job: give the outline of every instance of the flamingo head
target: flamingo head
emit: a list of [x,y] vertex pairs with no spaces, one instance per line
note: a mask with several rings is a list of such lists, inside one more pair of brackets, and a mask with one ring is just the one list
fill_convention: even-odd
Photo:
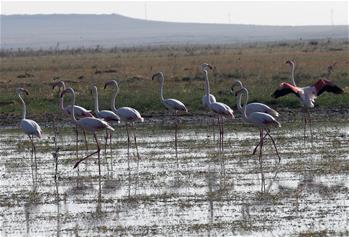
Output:
[[334,63],[329,65],[328,68],[328,73],[334,72],[332,71],[334,70],[337,63],[337,62]]
[[234,92],[234,88],[237,86],[239,86],[239,89],[243,88],[242,82],[239,80],[235,80],[234,79],[233,84],[231,88],[231,91]]
[[108,88],[106,87],[110,85],[115,85],[113,86],[118,87],[118,84],[116,80],[110,80],[106,82],[105,81],[104,89]]
[[203,63],[202,65],[201,63],[201,68],[202,70],[206,70],[207,72],[208,69],[212,70],[215,68],[213,66],[207,63]]
[[54,87],[56,87],[60,88],[58,89],[63,88],[64,91],[65,87],[65,83],[62,81],[58,81],[53,83],[52,84],[52,90],[56,88]]
[[23,92],[27,95],[29,95],[29,93],[26,89],[22,88],[17,88],[16,91],[17,94],[21,94],[19,93]]
[[70,87],[62,91],[62,93],[60,95],[61,99],[66,93],[69,93],[74,94],[75,93],[73,89],[73,88]]
[[235,93],[235,96],[237,96],[241,94],[242,93],[247,93],[247,89],[244,87],[243,87]]
[[90,94],[93,95],[95,95],[97,92],[97,87],[95,86],[91,86],[90,90]]
[[293,60],[288,60],[284,63],[291,65],[289,66],[294,66],[295,65],[295,61]]
[[152,76],[152,80],[156,79],[160,81],[159,82],[164,79],[164,76],[162,72],[159,72],[157,73]]

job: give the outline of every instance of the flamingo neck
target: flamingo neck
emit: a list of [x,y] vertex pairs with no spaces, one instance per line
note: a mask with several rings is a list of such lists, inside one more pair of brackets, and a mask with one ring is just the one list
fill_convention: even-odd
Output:
[[75,101],[76,99],[75,92],[73,92],[72,105],[72,114],[71,112],[72,116],[73,122],[77,124],[77,120],[75,116]]
[[210,89],[208,77],[208,73],[207,70],[204,69],[203,72],[204,70],[205,78],[205,84],[206,94],[208,101],[208,105],[211,105],[212,103],[209,95],[210,93]]
[[22,119],[25,119],[26,117],[26,105],[23,99],[24,98],[22,98],[20,93],[18,93],[18,97],[19,97],[22,103]]
[[[247,119],[247,114],[246,112],[247,106],[246,106],[248,102],[248,95],[249,97],[248,92],[249,91],[245,88],[242,89],[246,97],[245,102],[243,109],[243,116],[247,121],[248,117]],[[241,102],[241,98],[240,96],[240,100]]]
[[163,91],[164,79],[163,75],[162,74],[162,78],[160,82],[160,93],[161,101],[164,101]]
[[93,91],[95,102],[95,112],[98,113],[99,113],[99,108],[98,93],[97,88],[94,88]]
[[64,100],[62,96],[60,99],[60,101],[59,106],[62,111],[64,111]]
[[117,109],[116,108],[116,98],[119,92],[119,88],[117,84],[115,86],[116,88],[113,93],[111,104],[112,110],[114,110],[114,113]]
[[241,104],[242,94],[241,92],[238,96],[237,103],[238,110],[242,113],[245,112],[242,110],[244,110]]
[[295,65],[293,62],[292,64],[291,79],[294,86],[296,86],[294,75],[295,69]]

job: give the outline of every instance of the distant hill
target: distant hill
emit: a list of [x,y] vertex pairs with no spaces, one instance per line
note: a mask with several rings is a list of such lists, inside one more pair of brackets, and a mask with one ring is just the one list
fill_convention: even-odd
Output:
[[0,16],[1,24],[1,49],[18,48],[41,48],[45,49],[59,45],[59,48],[92,47],[99,45],[105,47],[115,47],[157,45],[180,44],[227,44],[241,42],[274,41],[278,41],[297,40],[301,38],[305,40],[330,38],[335,39],[344,38],[348,38],[348,26],[299,26],[295,27],[291,26],[260,26],[254,25],[220,24],[177,23],[150,21],[135,19],[114,14],[110,15],[81,15],[71,14],[67,15],[56,14],[52,15],[22,15]]

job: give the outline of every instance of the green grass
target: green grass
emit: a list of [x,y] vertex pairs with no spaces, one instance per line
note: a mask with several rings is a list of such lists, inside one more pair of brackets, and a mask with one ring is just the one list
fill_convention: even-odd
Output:
[[[285,62],[288,58],[297,60],[296,80],[300,86],[309,85],[324,75],[328,65],[334,62],[338,62],[331,79],[345,90],[345,94],[334,96],[326,93],[319,97],[316,104],[322,107],[349,108],[349,69],[345,63],[348,59],[349,45],[345,42],[321,42],[317,45],[312,45],[307,42],[296,42],[281,44],[259,44],[242,47],[233,46],[183,47],[165,47],[146,49],[131,49],[127,50],[94,52],[89,51],[76,53],[68,51],[56,54],[49,53],[36,55],[35,51],[20,55],[2,54],[0,68],[0,116],[6,124],[20,117],[21,105],[15,94],[15,87],[25,87],[31,95],[23,97],[28,107],[28,117],[37,118],[44,121],[50,116],[60,116],[58,105],[58,91],[52,92],[50,84],[56,79],[65,80],[67,86],[71,86],[77,91],[77,104],[93,110],[93,101],[89,90],[90,86],[95,84],[99,87],[100,103],[100,109],[109,109],[112,89],[103,90],[104,82],[111,79],[118,80],[120,87],[120,94],[117,98],[117,105],[134,107],[146,116],[155,113],[163,113],[165,109],[160,103],[159,94],[159,82],[151,80],[152,74],[162,70],[165,75],[165,83],[164,94],[166,98],[176,98],[184,102],[192,114],[202,112],[201,99],[204,93],[204,82],[202,73],[199,69],[199,65],[204,62],[212,63],[217,69],[209,73],[211,92],[216,96],[217,100],[235,107],[236,102],[230,90],[233,79],[240,79],[250,91],[250,101],[257,101],[265,103],[276,108],[280,107],[299,108],[298,99],[291,95],[275,100],[270,96],[282,81],[289,81],[289,70]],[[17,78],[26,73],[32,73],[35,77]],[[95,73],[113,69],[114,73]],[[335,51],[330,48],[340,48],[343,50]],[[70,103],[70,98],[66,98],[65,104]]]

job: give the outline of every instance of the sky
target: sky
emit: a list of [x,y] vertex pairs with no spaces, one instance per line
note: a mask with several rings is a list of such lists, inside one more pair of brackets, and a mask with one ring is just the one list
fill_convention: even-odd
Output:
[[18,1],[1,0],[1,14],[7,15],[18,14],[66,14],[70,13],[83,14],[110,14],[114,13],[135,18],[164,21],[179,22],[223,23],[228,24],[246,24],[269,25],[348,25],[348,1],[282,1],[216,1],[110,1],[73,1],[62,0],[51,1],[47,0],[33,1],[26,0]]

